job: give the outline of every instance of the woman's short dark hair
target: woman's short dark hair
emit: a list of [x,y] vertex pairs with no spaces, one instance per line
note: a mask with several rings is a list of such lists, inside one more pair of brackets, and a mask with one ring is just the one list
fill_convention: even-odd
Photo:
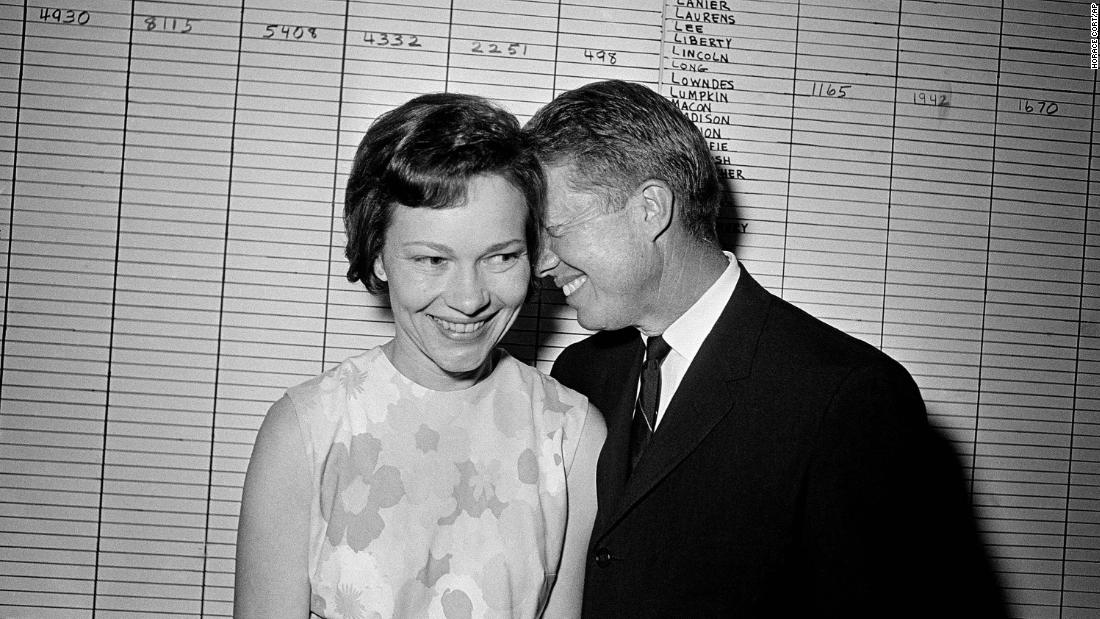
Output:
[[357,149],[345,193],[344,221],[347,240],[345,254],[349,262],[347,277],[350,282],[361,281],[371,293],[385,292],[388,286],[374,274],[373,265],[382,250],[394,207],[399,204],[411,208],[447,208],[465,204],[468,181],[479,174],[498,174],[524,194],[527,210],[525,233],[529,261],[533,264],[537,257],[544,182],[539,162],[525,147],[520,125],[513,115],[480,96],[450,93],[437,93],[419,96],[383,114],[370,126]]
[[648,179],[659,179],[668,183],[680,205],[680,221],[687,231],[701,241],[717,245],[716,222],[722,199],[722,187],[712,154],[701,132],[672,102],[646,86],[618,80],[590,83],[562,94],[538,111],[524,128],[537,157],[546,167],[567,166],[574,189],[598,192],[606,198],[611,209],[618,208],[638,184]]

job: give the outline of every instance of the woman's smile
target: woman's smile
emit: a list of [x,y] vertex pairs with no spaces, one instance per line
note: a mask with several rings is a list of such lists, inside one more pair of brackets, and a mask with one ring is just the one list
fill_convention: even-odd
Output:
[[483,333],[482,329],[489,321],[489,319],[485,319],[474,322],[462,322],[448,321],[438,317],[429,314],[429,318],[435,322],[446,336],[459,341],[469,340],[478,337]]

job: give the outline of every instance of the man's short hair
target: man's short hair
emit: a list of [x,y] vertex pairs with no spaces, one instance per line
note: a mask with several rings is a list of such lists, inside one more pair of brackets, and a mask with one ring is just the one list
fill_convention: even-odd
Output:
[[387,284],[375,275],[373,265],[382,250],[394,207],[399,204],[411,208],[446,208],[465,204],[467,185],[473,177],[483,174],[501,175],[525,196],[527,211],[525,233],[529,261],[537,260],[544,182],[539,163],[524,145],[524,138],[519,124],[513,115],[481,97],[452,93],[436,93],[417,97],[383,114],[370,126],[358,147],[346,187],[344,221],[347,238],[345,253],[349,263],[347,277],[350,282],[361,281],[371,293],[386,292]]
[[630,193],[643,181],[653,179],[665,181],[673,191],[682,225],[694,238],[717,245],[716,220],[722,200],[722,186],[708,145],[699,129],[669,100],[645,86],[617,80],[591,83],[562,94],[536,113],[525,127],[531,146],[544,167],[566,166],[570,173],[569,181],[575,189],[603,193],[612,211],[619,208]]

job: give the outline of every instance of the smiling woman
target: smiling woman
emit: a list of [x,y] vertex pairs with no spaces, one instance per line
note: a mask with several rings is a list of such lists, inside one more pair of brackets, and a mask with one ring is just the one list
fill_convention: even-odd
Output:
[[237,617],[579,616],[585,552],[595,512],[595,462],[605,434],[602,418],[584,398],[497,348],[526,297],[538,238],[543,181],[537,162],[524,150],[517,120],[485,100],[467,95],[438,94],[421,96],[380,117],[360,143],[344,200],[349,277],[376,293],[388,292],[395,320],[395,337],[384,345],[355,356],[310,381],[292,388],[271,407],[258,435],[246,479],[239,527],[235,611]]
[[377,278],[389,284],[390,303],[394,313],[396,336],[386,347],[388,355],[403,374],[425,386],[444,391],[476,383],[487,368],[491,352],[514,321],[526,295],[530,272],[524,235],[525,211],[523,194],[501,176],[493,174],[471,178],[463,205],[441,210],[395,206],[382,255],[375,259],[373,271]]

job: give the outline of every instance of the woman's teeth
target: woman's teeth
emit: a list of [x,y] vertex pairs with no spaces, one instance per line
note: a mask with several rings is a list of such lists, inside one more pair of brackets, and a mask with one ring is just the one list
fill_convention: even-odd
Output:
[[486,320],[472,323],[456,323],[447,321],[433,316],[433,320],[439,325],[446,330],[458,333],[471,333],[477,330],[487,322]]

